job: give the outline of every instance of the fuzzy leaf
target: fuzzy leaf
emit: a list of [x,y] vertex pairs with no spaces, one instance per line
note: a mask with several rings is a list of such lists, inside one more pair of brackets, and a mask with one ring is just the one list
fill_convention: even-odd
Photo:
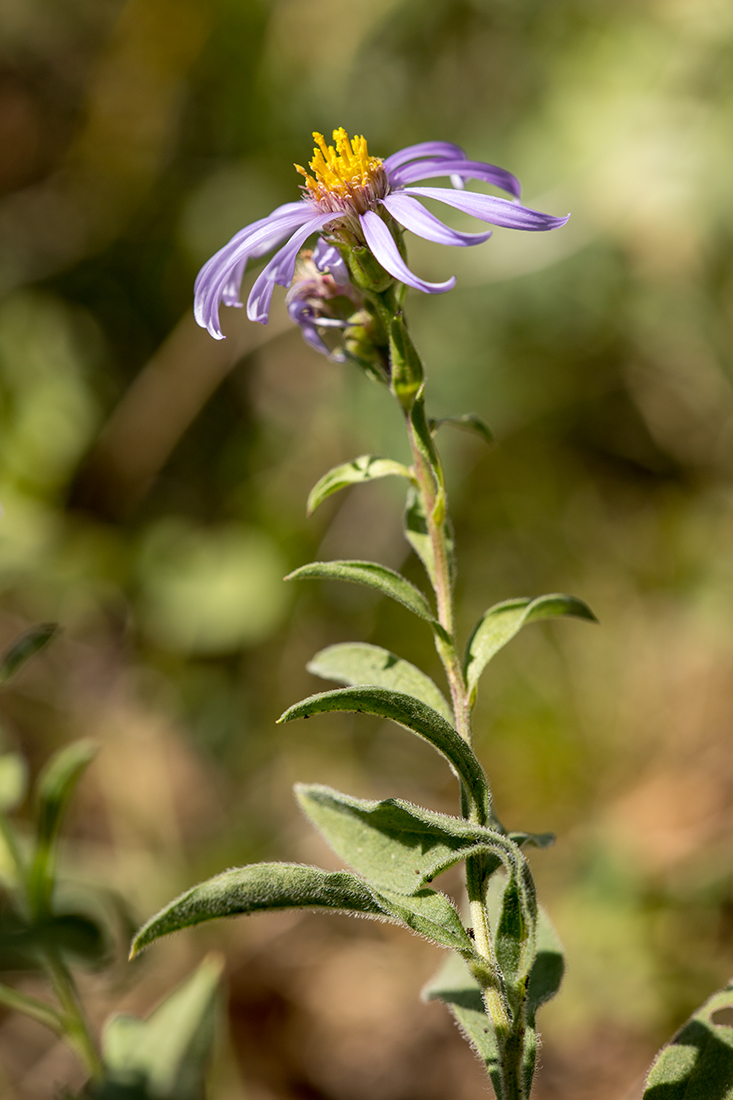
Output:
[[8,753],[0,756],[0,813],[5,814],[10,813],[18,807],[25,797],[27,786],[27,766],[23,757],[14,753]]
[[145,1020],[126,1014],[116,1014],[107,1021],[101,1040],[106,1082],[94,1094],[96,1100],[108,1100],[129,1095],[127,1089],[137,1090],[132,1095],[158,1100],[204,1100],[204,1077],[211,1057],[221,997],[220,986],[223,960],[209,955],[186,981],[170,994]]
[[299,718],[307,718],[314,714],[330,712],[361,712],[393,720],[430,743],[446,758],[468,792],[472,793],[479,822],[483,824],[490,820],[494,821],[489,788],[482,768],[472,749],[437,712],[412,696],[375,687],[352,687],[314,695],[292,706],[280,717],[279,722],[287,722]]
[[399,602],[420,617],[430,622],[434,622],[434,616],[424,595],[409,581],[396,572],[376,563],[364,561],[325,561],[309,563],[295,570],[287,576],[284,580],[310,579],[343,580],[373,588]]
[[367,643],[343,643],[330,646],[319,652],[307,665],[307,671],[324,679],[334,680],[350,686],[372,685],[412,695],[428,705],[453,726],[454,720],[451,708],[440,689],[427,675],[410,663],[387,650]]
[[400,476],[411,480],[412,476],[409,468],[398,462],[369,455],[362,455],[350,462],[333,468],[324,475],[312,489],[307,502],[307,515],[309,516],[331,495],[350,485],[390,476]]
[[584,602],[574,597],[561,594],[550,594],[533,599],[521,598],[505,601],[490,608],[479,622],[468,643],[465,668],[469,691],[474,695],[480,675],[493,656],[515,636],[525,624],[547,618],[571,616],[597,622],[595,616]]
[[[445,961],[436,975],[422,992],[423,1000],[441,999],[450,1010],[467,1040],[485,1063],[498,1095],[500,1088],[498,1046],[492,1024],[485,1011],[480,987],[463,960],[453,952]],[[537,953],[530,975],[527,998],[527,1020],[523,1056],[523,1071],[525,1094],[530,1095],[536,1060],[537,1040],[534,1025],[537,1008],[555,995],[559,988],[563,969],[562,954],[557,937],[546,913],[540,908],[538,915],[537,936]],[[661,1095],[654,1100],[664,1100]]]
[[316,867],[284,863],[262,863],[227,871],[189,890],[162,910],[142,927],[133,941],[132,954],[136,954],[159,937],[215,918],[283,909],[326,909],[391,921],[403,925],[441,946],[455,949],[468,958],[475,955],[471,942],[453,906],[445,895],[426,888],[410,898],[385,890],[377,890],[356,876],[346,872],[328,872]]
[[0,661],[0,684],[4,684],[32,657],[48,644],[58,632],[58,625],[53,623],[43,623],[32,627],[17,638],[13,642]]
[[433,419],[429,422],[432,434],[445,424],[459,429],[479,435],[487,444],[493,445],[495,441],[493,433],[486,422],[476,414],[471,413],[458,416]]
[[491,1021],[485,1011],[480,987],[469,971],[462,958],[454,952],[445,960],[436,975],[422,991],[422,1000],[427,1001],[439,999],[449,1008],[464,1036],[484,1063],[498,1097],[502,1094],[498,1043]]
[[[506,845],[506,839],[495,831],[446,814],[435,813],[399,799],[377,801],[358,799],[338,792],[326,786],[297,784],[294,791],[302,809],[339,857],[379,888],[383,887],[402,893],[413,894],[449,867],[475,853],[487,853],[492,862],[485,868],[488,875],[501,864],[496,845]],[[527,834],[510,834],[510,840],[520,844],[530,839]],[[544,843],[546,837],[534,838]]]
[[51,898],[55,868],[55,858],[59,832],[67,805],[82,774],[97,752],[97,748],[91,741],[81,740],[69,745],[55,754],[48,762],[39,776],[36,792],[37,806],[37,826],[36,849],[30,872],[28,890],[30,903],[35,913],[43,912],[48,908]]
[[733,1100],[733,981],[726,988],[714,994],[690,1019],[670,1042],[659,1053],[649,1072],[643,1100]]

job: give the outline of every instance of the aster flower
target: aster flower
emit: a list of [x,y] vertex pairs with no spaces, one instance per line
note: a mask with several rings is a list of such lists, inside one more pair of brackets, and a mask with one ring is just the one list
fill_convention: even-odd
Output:
[[[563,226],[568,217],[556,217],[522,206],[518,202],[462,189],[466,179],[491,183],[518,199],[521,185],[511,173],[490,164],[469,160],[462,148],[449,142],[433,141],[410,146],[383,159],[369,154],[364,137],[349,139],[343,128],[333,132],[335,147],[327,145],[322,135],[314,133],[316,144],[309,172],[296,164],[296,169],[305,179],[302,200],[277,207],[270,215],[243,228],[202,267],[195,284],[195,318],[214,338],[223,339],[219,318],[219,305],[240,306],[239,293],[247,263],[278,249],[255,280],[246,305],[249,320],[267,323],[274,285],[288,286],[293,279],[298,254],[310,236],[327,230],[331,243],[366,247],[391,278],[426,293],[442,293],[455,286],[455,276],[439,284],[422,280],[407,266],[396,241],[403,228],[433,242],[464,247],[483,243],[492,232],[466,233],[448,227],[422,205],[420,199],[435,199],[491,225],[529,231],[545,231]],[[448,177],[454,187],[413,186],[417,181]],[[346,265],[334,247],[332,259],[335,266]]]

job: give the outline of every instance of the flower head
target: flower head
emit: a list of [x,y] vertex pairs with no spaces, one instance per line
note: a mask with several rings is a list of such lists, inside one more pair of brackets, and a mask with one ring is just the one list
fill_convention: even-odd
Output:
[[[343,256],[356,246],[367,249],[390,278],[427,293],[442,293],[455,286],[455,277],[439,283],[425,282],[409,269],[397,244],[404,228],[432,242],[463,247],[479,244],[490,238],[491,230],[477,233],[460,232],[447,226],[421,204],[421,199],[435,199],[491,225],[529,231],[543,231],[561,227],[569,217],[556,217],[519,205],[520,184],[512,174],[488,163],[471,161],[459,146],[443,141],[424,142],[401,150],[383,160],[369,154],[365,137],[350,138],[341,128],[333,133],[334,146],[328,146],[321,134],[314,133],[316,148],[308,170],[296,165],[297,170],[305,179],[302,200],[280,206],[268,216],[243,228],[202,267],[195,284],[195,318],[214,338],[223,339],[219,318],[219,305],[242,306],[238,296],[247,263],[278,249],[255,280],[246,305],[249,319],[267,324],[274,285],[288,286],[293,280],[298,254],[310,237],[327,231],[331,249],[329,260],[318,266],[321,272],[328,270],[336,281],[348,272]],[[512,200],[464,190],[465,180],[485,181],[511,194]],[[453,187],[414,186],[416,181],[447,177]],[[291,316],[302,296],[295,293],[290,299]],[[312,316],[313,326],[330,319]],[[310,336],[318,335],[315,327],[309,328]]]

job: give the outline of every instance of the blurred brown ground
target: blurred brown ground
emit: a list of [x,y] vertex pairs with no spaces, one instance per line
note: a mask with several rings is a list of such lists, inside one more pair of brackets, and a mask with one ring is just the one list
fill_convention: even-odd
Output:
[[[414,634],[405,614],[360,592],[282,586],[281,575],[311,557],[375,557],[423,583],[400,535],[400,489],[387,483],[357,489],[304,520],[307,489],[329,466],[366,451],[405,457],[398,415],[376,386],[310,352],[286,325],[281,298],[265,330],[226,310],[226,342],[214,343],[189,318],[196,268],[240,226],[297,195],[292,161],[305,162],[312,129],[363,131],[377,154],[439,136],[518,173],[529,205],[574,216],[560,234],[501,233],[482,249],[457,251],[411,242],[411,262],[427,279],[458,275],[458,289],[441,298],[410,298],[413,332],[430,368],[431,414],[477,411],[492,424],[500,445],[492,451],[461,435],[444,439],[459,551],[462,630],[495,600],[562,589],[586,598],[602,622],[533,627],[495,660],[478,700],[477,743],[508,826],[557,832],[557,847],[533,856],[541,894],[568,950],[567,982],[540,1019],[544,1038],[536,1100],[636,1100],[653,1051],[733,969],[733,628],[732,162],[733,18],[725,0],[559,0],[378,0],[174,0],[5,0],[0,28],[0,644],[34,621],[58,619],[64,636],[24,671],[0,699],[3,746],[23,750],[35,772],[55,747],[91,735],[103,748],[78,793],[65,852],[69,890],[103,885],[123,898],[114,964],[82,982],[95,1023],[114,1010],[146,1011],[214,945],[227,955],[231,1027],[213,1074],[211,1100],[424,1100],[486,1096],[483,1074],[442,1008],[417,999],[439,953],[390,927],[304,914],[210,925],[155,948],[131,969],[124,961],[128,929],[197,879],[250,859],[296,859],[338,866],[294,809],[291,783],[317,780],[368,798],[396,795],[452,812],[457,795],[441,761],[398,729],[335,716],[283,728],[273,723],[285,706],[317,687],[303,665],[320,646],[352,637],[387,645],[438,675],[428,635]],[[7,1015],[0,1016],[0,1095],[11,1100],[48,1100],[80,1082],[72,1059],[38,1027]]]

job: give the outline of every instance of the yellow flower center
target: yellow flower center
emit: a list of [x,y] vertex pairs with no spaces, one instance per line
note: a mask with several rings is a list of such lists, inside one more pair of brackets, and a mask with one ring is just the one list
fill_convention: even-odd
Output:
[[386,176],[381,158],[369,155],[366,140],[363,136],[355,136],[351,140],[343,127],[333,131],[334,146],[328,146],[322,134],[314,132],[313,137],[316,142],[313,157],[309,164],[313,175],[296,163],[295,168],[304,177],[307,196],[326,209],[348,208],[355,207],[360,213],[373,206],[377,198],[382,197],[388,189]]

